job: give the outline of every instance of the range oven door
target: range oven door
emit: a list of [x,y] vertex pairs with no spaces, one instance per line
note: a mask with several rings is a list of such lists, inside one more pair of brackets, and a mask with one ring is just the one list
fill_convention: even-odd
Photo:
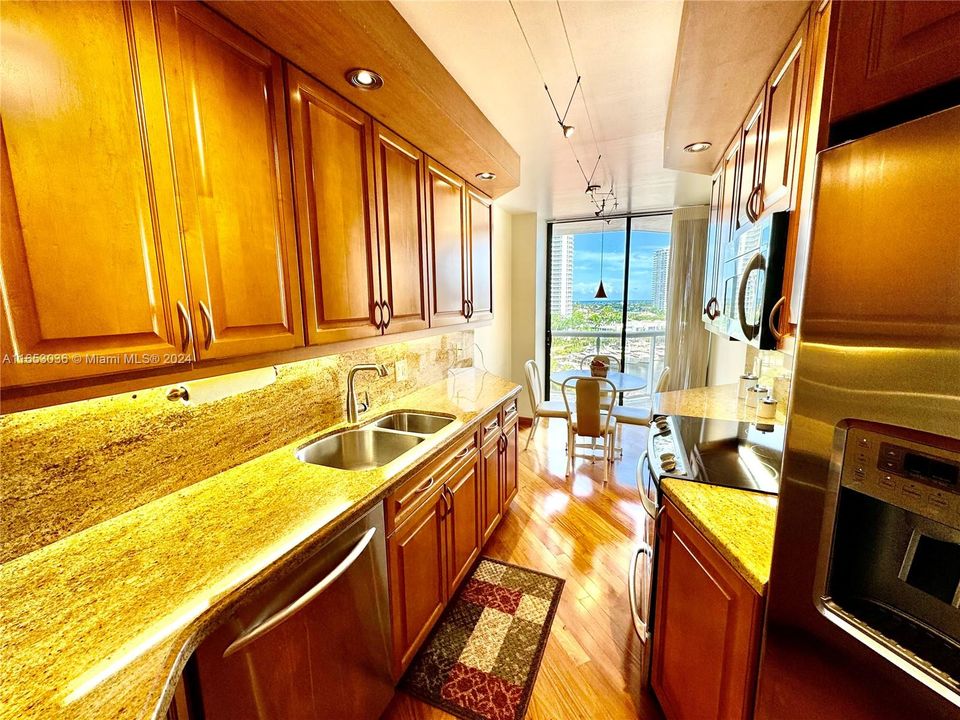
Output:
[[648,685],[649,681],[652,650],[652,639],[657,531],[657,522],[660,506],[658,487],[651,471],[647,454],[644,454],[637,471],[637,484],[643,509],[641,538],[635,551],[632,555],[628,575],[629,594],[633,624],[641,645],[641,681],[643,686]]

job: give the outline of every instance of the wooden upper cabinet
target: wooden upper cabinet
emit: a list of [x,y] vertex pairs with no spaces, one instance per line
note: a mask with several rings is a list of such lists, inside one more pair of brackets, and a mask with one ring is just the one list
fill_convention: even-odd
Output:
[[873,2],[839,2],[831,43],[834,55],[831,98],[828,112],[831,124],[960,78],[960,2],[919,2],[915,0],[877,0]]
[[295,67],[287,65],[287,84],[295,176],[296,204],[308,344],[334,342],[380,334],[380,268],[375,223],[372,121],[367,115]]
[[464,182],[454,174],[429,158],[426,164],[426,185],[428,202],[431,269],[431,327],[462,323],[466,320],[468,292],[467,280],[469,269],[465,238],[466,193]]
[[800,157],[800,148],[804,126],[804,103],[805,99],[808,20],[805,19],[791,40],[770,77],[767,87],[767,118],[763,132],[763,188],[758,205],[761,213],[793,209],[796,195],[795,180]]
[[651,683],[667,718],[695,718],[699,720],[749,720],[753,713],[753,701],[758,668],[763,600],[669,500],[660,521],[653,658]]
[[199,3],[164,2],[156,4],[173,140],[173,148],[190,285],[197,351],[201,358],[221,358],[294,348],[303,344],[303,336],[281,58]]
[[0,5],[4,42],[0,89],[0,197],[0,274],[2,278],[2,384],[6,387],[77,378],[170,364],[191,356],[185,287],[154,24],[149,5],[137,3],[10,3]]
[[708,315],[714,313],[718,302],[718,272],[720,251],[721,221],[723,194],[723,173],[722,168],[718,168],[711,179],[711,197],[709,213],[703,298],[703,311],[704,321],[708,323],[712,322]]
[[424,329],[429,326],[428,296],[429,290],[427,231],[424,185],[425,171],[424,156],[419,150],[378,123],[374,123],[374,159],[379,237],[380,285],[385,310],[386,334]]
[[492,229],[492,201],[485,195],[469,187],[467,192],[468,204],[468,233],[469,285],[468,292],[470,320],[484,320],[493,318],[493,281],[492,248],[493,240]]
[[763,145],[765,98],[765,91],[761,91],[748,114],[741,131],[741,138],[739,182],[734,218],[734,232],[752,223],[757,219],[758,197],[762,190]]

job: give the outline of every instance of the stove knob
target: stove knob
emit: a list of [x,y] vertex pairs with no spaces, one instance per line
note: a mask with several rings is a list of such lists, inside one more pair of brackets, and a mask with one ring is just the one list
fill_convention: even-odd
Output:
[[667,472],[672,472],[676,467],[676,462],[673,460],[669,460],[661,463],[661,469]]

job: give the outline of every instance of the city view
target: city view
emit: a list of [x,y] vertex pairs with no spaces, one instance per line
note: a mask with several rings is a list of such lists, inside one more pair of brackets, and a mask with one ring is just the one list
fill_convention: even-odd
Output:
[[[626,222],[614,221],[600,232],[599,223],[578,223],[572,227],[554,226],[551,240],[550,285],[550,373],[584,367],[585,359],[602,353],[620,359],[623,330],[626,329],[625,371],[646,379],[647,391],[625,395],[624,402],[628,404],[644,401],[664,362],[664,339],[669,267],[670,216],[659,218],[637,218],[631,231],[629,259],[626,255]],[[607,299],[595,299],[602,278]],[[627,277],[626,298],[624,294],[625,273]]]

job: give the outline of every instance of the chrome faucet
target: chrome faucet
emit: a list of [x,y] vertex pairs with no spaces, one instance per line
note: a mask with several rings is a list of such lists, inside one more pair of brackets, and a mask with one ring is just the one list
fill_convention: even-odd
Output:
[[387,369],[381,364],[359,364],[354,366],[349,370],[347,378],[347,388],[346,411],[347,422],[352,424],[357,423],[359,414],[366,411],[369,407],[369,395],[365,393],[366,398],[364,402],[358,404],[354,383],[356,373],[360,371],[376,371],[379,377],[387,377]]

